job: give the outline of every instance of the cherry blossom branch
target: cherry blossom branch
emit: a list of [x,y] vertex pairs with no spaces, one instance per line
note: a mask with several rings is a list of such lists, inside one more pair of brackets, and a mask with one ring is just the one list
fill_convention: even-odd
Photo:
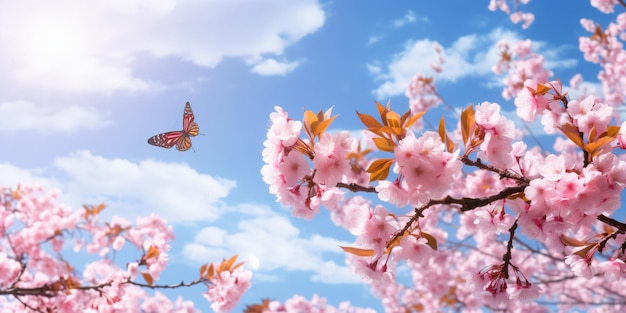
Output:
[[[48,298],[51,298],[56,296],[58,292],[65,291],[66,289],[62,288],[55,290],[49,285],[45,285],[40,287],[26,288],[9,288],[4,290],[0,290],[0,295],[11,295],[17,298],[21,296],[40,296]],[[129,278],[128,280],[121,282],[121,284],[129,284],[145,288],[158,289],[174,289],[182,287],[190,287],[202,283],[210,282],[209,280],[202,278],[188,282],[181,281],[180,283],[173,285],[150,285],[133,281]],[[67,289],[84,291],[91,290],[102,291],[103,288],[111,286],[113,284],[113,280],[101,284],[89,286],[79,286],[68,288]]]
[[470,159],[466,156],[462,156],[460,159],[464,164],[477,167],[481,169],[493,172],[498,174],[502,178],[507,178],[522,182],[527,184],[531,181],[528,178],[512,173],[508,171],[497,168],[483,163],[479,157],[474,161]]
[[341,183],[337,183],[336,187],[343,188],[347,189],[353,192],[357,192],[359,191],[364,192],[375,193],[377,192],[374,186],[362,186],[355,183],[352,183],[348,184],[340,182]]
[[617,228],[619,233],[623,234],[626,233],[626,224],[618,221],[614,219],[601,214],[596,218],[600,221],[610,226]]
[[186,283],[183,281],[175,285],[150,285],[142,283],[132,281],[129,279],[126,283],[133,285],[134,285],[145,288],[156,289],[173,289],[183,287],[189,287],[194,286],[201,283],[206,283],[210,282],[210,280],[202,278],[192,281]]
[[509,279],[508,269],[509,265],[513,265],[511,264],[513,245],[513,241],[515,237],[515,230],[517,229],[518,225],[518,221],[517,218],[511,227],[510,227],[509,231],[510,237],[507,244],[507,251],[503,256],[502,258],[504,262],[502,270],[503,273],[505,278]]
[[420,217],[424,217],[423,212],[425,210],[429,207],[431,206],[430,203],[421,208],[415,208],[415,213],[409,220],[402,228],[401,230],[395,233],[392,237],[387,243],[386,247],[389,248],[394,244],[396,243],[398,238],[402,237],[409,229],[414,222],[417,221]]
[[626,2],[623,0],[618,0],[619,3],[626,8]]
[[524,191],[527,186],[525,185],[518,186],[510,187],[504,189],[498,193],[487,197],[481,198],[471,198],[465,197],[458,199],[447,195],[444,199],[438,200],[432,200],[425,206],[428,207],[437,204],[443,204],[452,205],[450,204],[461,205],[460,210],[463,212],[472,210],[476,208],[485,206],[495,201],[504,199],[514,194],[519,193]]

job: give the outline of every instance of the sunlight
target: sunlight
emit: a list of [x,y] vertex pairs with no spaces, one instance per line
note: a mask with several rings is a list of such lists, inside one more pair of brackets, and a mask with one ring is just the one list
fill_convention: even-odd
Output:
[[69,65],[79,57],[84,56],[86,44],[86,38],[81,32],[80,25],[72,24],[70,20],[54,19],[56,20],[37,20],[28,26],[23,32],[19,45],[22,51],[22,56],[30,71],[46,71],[54,69],[61,69]]

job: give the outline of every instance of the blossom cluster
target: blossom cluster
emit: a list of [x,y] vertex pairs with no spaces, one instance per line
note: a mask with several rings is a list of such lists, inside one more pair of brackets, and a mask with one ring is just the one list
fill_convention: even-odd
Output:
[[[226,312],[239,302],[242,292],[249,288],[251,273],[240,267],[233,271],[221,271],[219,279],[215,277],[201,277],[192,282],[175,285],[154,285],[167,266],[170,243],[174,238],[172,228],[161,218],[155,215],[148,217],[138,217],[135,224],[115,216],[107,223],[99,222],[99,214],[106,205],[85,206],[83,210],[75,210],[57,203],[55,193],[45,193],[40,187],[20,186],[16,189],[0,186],[0,243],[4,249],[0,253],[0,302],[3,309],[8,311],[31,312],[55,311],[64,312],[140,312],[152,311],[167,312],[197,312],[194,303],[179,298],[173,301],[158,292],[150,295],[145,288],[180,288],[198,284],[206,284],[209,288],[207,298],[216,312]],[[141,257],[120,267],[111,257],[118,253],[129,250],[129,244],[141,252]],[[72,264],[68,260],[81,253],[94,256],[84,264]]]

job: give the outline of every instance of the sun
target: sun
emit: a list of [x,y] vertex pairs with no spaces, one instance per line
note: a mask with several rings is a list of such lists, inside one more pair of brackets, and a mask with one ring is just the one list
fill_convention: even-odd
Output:
[[32,24],[22,33],[21,44],[22,56],[28,65],[37,69],[43,70],[67,66],[78,56],[83,55],[85,48],[85,40],[80,32],[78,25],[74,25],[70,22],[57,19],[55,20],[44,20],[36,21]]

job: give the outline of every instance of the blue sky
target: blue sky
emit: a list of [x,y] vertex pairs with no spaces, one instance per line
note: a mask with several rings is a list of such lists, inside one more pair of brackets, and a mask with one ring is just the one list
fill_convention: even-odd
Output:
[[[282,106],[292,117],[301,118],[304,109],[316,111],[334,106],[333,112],[340,115],[333,129],[356,130],[361,126],[354,112],[375,113],[373,102],[390,100],[393,108],[405,112],[409,103],[403,93],[411,77],[419,71],[428,76],[435,40],[445,48],[447,60],[443,74],[438,77],[440,93],[455,107],[487,101],[499,102],[510,113],[515,107],[500,96],[502,86],[491,74],[491,67],[499,58],[494,44],[501,38],[531,38],[539,42],[535,48],[546,56],[547,65],[565,84],[580,71],[590,87],[597,86],[597,66],[584,63],[578,50],[578,36],[587,35],[578,22],[583,15],[605,23],[609,20],[584,1],[534,1],[526,7],[535,14],[535,23],[527,30],[512,24],[504,13],[487,11],[488,1],[330,1],[298,0],[230,1],[118,0],[87,4],[83,1],[0,1],[0,133],[4,143],[0,159],[0,184],[36,183],[61,192],[59,200],[78,209],[83,203],[109,203],[107,214],[130,218],[155,212],[171,221],[177,237],[172,247],[172,264],[160,283],[173,283],[196,278],[198,265],[238,253],[254,270],[253,287],[241,302],[248,305],[266,297],[283,301],[295,293],[310,298],[315,292],[335,305],[344,300],[381,310],[380,304],[348,269],[338,245],[350,243],[354,238],[330,222],[325,211],[310,222],[291,218],[289,211],[277,204],[260,176],[262,146],[273,106]],[[203,136],[193,138],[194,151],[182,152],[149,146],[145,140],[156,133],[180,129],[184,102],[190,101]],[[203,287],[166,293],[194,300],[199,310],[211,311],[200,295]],[[426,120],[435,125],[445,110],[426,114]]]

